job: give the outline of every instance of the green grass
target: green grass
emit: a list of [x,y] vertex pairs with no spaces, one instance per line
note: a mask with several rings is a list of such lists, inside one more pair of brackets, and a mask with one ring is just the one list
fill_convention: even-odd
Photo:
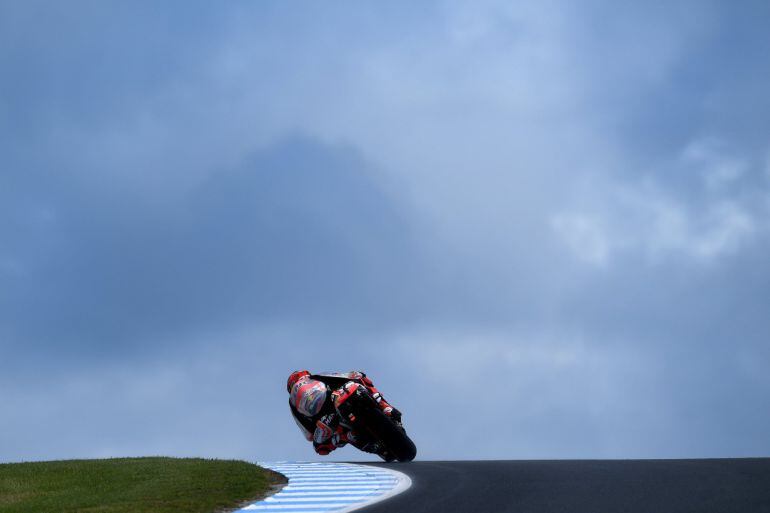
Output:
[[236,461],[149,457],[94,460],[80,460],[0,464],[0,513],[13,513],[95,512],[104,513],[213,513],[235,508],[250,500],[255,500],[265,495],[272,483],[276,482],[276,475],[251,463]]

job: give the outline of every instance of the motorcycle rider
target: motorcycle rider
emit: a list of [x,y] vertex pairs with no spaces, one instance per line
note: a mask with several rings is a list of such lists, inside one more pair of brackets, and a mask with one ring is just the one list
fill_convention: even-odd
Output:
[[[381,449],[378,444],[351,430],[340,418],[336,411],[332,398],[332,386],[326,377],[312,374],[306,369],[292,372],[287,381],[287,391],[289,395],[289,405],[294,419],[308,441],[312,441],[315,451],[321,455],[327,455],[336,449],[350,443],[364,452],[378,453]],[[365,373],[356,371],[337,375],[347,381],[355,381],[365,386],[383,412],[400,424],[401,414],[386,401]]]

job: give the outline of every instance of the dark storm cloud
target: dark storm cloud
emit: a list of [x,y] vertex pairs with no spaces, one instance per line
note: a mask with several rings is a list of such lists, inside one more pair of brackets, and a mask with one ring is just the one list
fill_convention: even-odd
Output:
[[16,237],[6,237],[7,258],[23,263],[23,268],[3,275],[3,324],[18,348],[31,346],[75,358],[123,353],[140,340],[154,340],[179,330],[190,331],[223,324],[265,320],[328,323],[382,322],[407,315],[412,299],[398,294],[399,283],[415,283],[420,260],[406,219],[408,208],[394,201],[370,179],[366,162],[350,148],[328,146],[295,136],[256,153],[235,169],[216,171],[181,202],[148,206],[111,188],[93,189],[72,179],[46,190],[29,183],[36,200],[49,209],[36,214],[26,201],[16,201]]
[[[232,10],[140,3],[124,6],[98,2],[64,5],[36,2],[3,6],[1,63],[8,72],[2,82],[0,207],[3,248],[0,258],[2,325],[7,366],[17,356],[44,352],[77,360],[114,356],[173,332],[256,319],[304,319],[322,323],[383,321],[405,311],[412,299],[385,302],[376,290],[395,290],[397,282],[413,280],[418,262],[407,220],[409,208],[375,183],[376,170],[353,147],[331,146],[308,137],[286,137],[240,159],[214,157],[210,165],[189,165],[190,142],[154,151],[158,138],[184,140],[185,120],[179,117],[179,99],[167,93],[178,85],[201,83]],[[136,112],[173,122],[146,138],[136,126]],[[218,101],[212,93],[191,109],[201,111]],[[266,6],[255,26],[268,22],[272,8]],[[108,141],[101,134],[116,132]]]

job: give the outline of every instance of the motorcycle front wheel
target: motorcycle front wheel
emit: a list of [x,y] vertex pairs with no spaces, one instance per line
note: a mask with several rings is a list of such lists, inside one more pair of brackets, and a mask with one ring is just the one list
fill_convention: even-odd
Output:
[[350,399],[354,399],[353,410],[356,420],[356,429],[367,432],[372,438],[381,442],[386,448],[388,453],[401,462],[412,461],[416,455],[416,447],[414,443],[407,435],[404,429],[397,424],[380,409],[368,393],[358,392]]

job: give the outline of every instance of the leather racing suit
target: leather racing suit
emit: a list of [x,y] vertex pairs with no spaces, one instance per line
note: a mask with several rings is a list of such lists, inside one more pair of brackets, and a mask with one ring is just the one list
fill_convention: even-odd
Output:
[[[354,381],[366,387],[383,412],[397,421],[400,421],[401,414],[386,401],[365,373],[356,371],[342,373],[313,375],[306,371],[297,371],[290,376],[287,388],[290,394],[289,407],[296,422],[306,439],[312,442],[316,452],[321,455],[326,455],[338,448],[350,443],[362,451],[374,453],[379,452],[380,448],[378,444],[351,430],[338,415],[331,397],[331,392],[349,381]],[[323,403],[313,408],[303,407],[308,394],[320,386],[317,382],[325,384],[325,397],[318,400]],[[315,411],[310,415],[306,414]]]

